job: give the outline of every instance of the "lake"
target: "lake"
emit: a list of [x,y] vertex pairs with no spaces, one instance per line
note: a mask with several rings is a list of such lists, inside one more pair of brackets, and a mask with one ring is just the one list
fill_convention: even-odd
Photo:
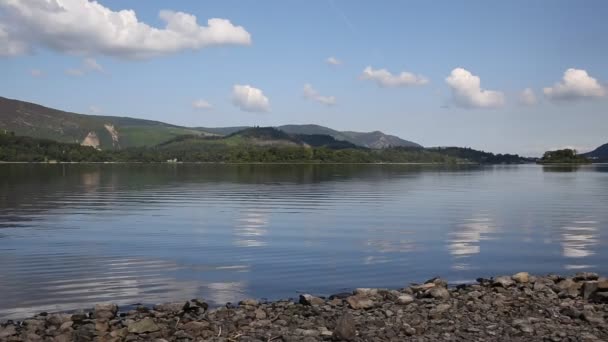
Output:
[[89,164],[52,165],[4,164],[0,166],[0,319],[24,317],[42,311],[73,310],[92,307],[94,303],[110,301],[124,305],[184,300],[199,297],[217,305],[249,297],[272,299],[295,297],[302,291],[324,296],[361,287],[398,288],[439,275],[452,283],[469,282],[478,277],[527,271],[537,273],[593,271],[608,274],[608,164],[576,167],[508,166],[465,166],[457,167],[398,165],[199,165]]

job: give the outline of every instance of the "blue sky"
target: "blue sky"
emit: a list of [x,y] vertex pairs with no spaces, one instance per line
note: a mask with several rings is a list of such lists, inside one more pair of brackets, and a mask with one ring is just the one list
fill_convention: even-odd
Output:
[[[467,146],[491,151],[539,155],[546,149],[571,146],[584,151],[608,142],[608,6],[606,1],[435,1],[248,1],[100,1],[94,11],[85,0],[1,0],[0,9],[0,96],[22,99],[73,112],[131,116],[190,126],[274,125],[293,123],[314,123],[342,130],[381,130],[427,146],[450,145]],[[165,30],[167,17],[158,16],[161,9],[196,15],[198,26],[206,26],[209,18],[229,19],[230,27],[218,34],[192,37],[187,30],[173,29],[170,39],[147,33],[150,27]],[[113,12],[131,8],[139,22],[146,25],[146,30],[136,32],[97,15],[102,9]],[[115,26],[134,39],[122,45],[110,33]],[[71,26],[64,23],[71,18],[88,18]],[[339,66],[326,63],[329,56],[340,60]],[[182,23],[182,17],[171,15],[173,23]],[[526,87],[533,96],[521,97]],[[184,40],[175,44],[176,31]],[[371,67],[368,77],[363,75],[365,68]],[[312,91],[304,92],[306,83]]]

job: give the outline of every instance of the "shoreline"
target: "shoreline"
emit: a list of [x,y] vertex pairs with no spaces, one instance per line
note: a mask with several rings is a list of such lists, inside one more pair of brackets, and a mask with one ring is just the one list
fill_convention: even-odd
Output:
[[202,299],[138,307],[122,312],[115,304],[98,304],[89,312],[40,314],[20,321],[8,321],[0,323],[0,341],[158,341],[330,341],[401,341],[405,340],[428,341],[471,341],[475,340],[496,341],[608,341],[608,279],[593,273],[586,272],[568,276],[553,275],[535,276],[522,272],[510,276],[500,276],[489,279],[478,278],[477,282],[450,286],[444,280],[437,278],[396,290],[360,288],[348,293],[340,293],[324,298],[303,293],[297,301],[289,300],[262,302],[252,299],[243,300],[237,305],[228,304],[213,309]]

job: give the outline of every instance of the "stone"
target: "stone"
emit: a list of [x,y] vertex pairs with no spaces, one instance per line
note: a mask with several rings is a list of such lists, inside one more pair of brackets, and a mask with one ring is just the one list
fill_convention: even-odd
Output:
[[127,336],[128,332],[128,328],[120,328],[122,329],[113,330],[110,334],[110,336],[117,338],[123,338]]
[[96,334],[95,327],[93,324],[86,324],[79,326],[74,332],[74,339],[77,341],[92,341],[94,338]]
[[523,284],[524,283],[528,283],[530,279],[529,273],[527,272],[521,272],[514,274],[512,277],[513,280],[517,283]]
[[333,336],[333,332],[328,329],[324,326],[323,326],[319,328],[320,335],[323,337],[331,337]]
[[437,305],[429,311],[429,315],[434,318],[439,318],[444,312],[448,311],[451,307],[451,305],[446,303],[442,303]]
[[65,332],[67,333],[63,333],[54,337],[53,337],[52,341],[55,342],[70,342],[74,340],[73,334],[70,332]]
[[608,279],[603,278],[599,278],[597,282],[598,287],[598,291],[608,291]]
[[582,290],[583,297],[584,299],[588,299],[592,297],[598,290],[598,282],[596,281],[587,281],[583,283]]
[[583,284],[579,282],[575,282],[573,279],[569,278],[563,280],[558,283],[557,284],[557,288],[561,290],[560,295],[560,297],[569,297],[573,298],[577,297],[580,293],[580,290]]
[[114,304],[96,304],[95,307],[94,317],[97,319],[104,319],[108,320],[112,319],[117,316],[116,315],[118,311],[118,306]]
[[415,293],[420,292],[424,292],[436,286],[434,283],[424,283],[426,284],[418,285],[414,285],[410,286],[410,289]]
[[71,331],[73,326],[74,322],[70,321],[66,322],[65,322],[60,326],[59,330],[63,332],[67,331]]
[[105,321],[97,321],[95,324],[95,328],[97,332],[102,333],[104,333],[109,330],[109,324]]
[[404,295],[400,295],[397,299],[397,302],[400,304],[405,305],[409,304],[415,301],[415,299],[412,295],[406,294],[402,294]]
[[575,275],[573,278],[574,281],[581,281],[598,280],[599,277],[597,273],[589,272],[580,272],[576,274]]
[[438,277],[434,277],[436,278],[432,278],[426,281],[425,284],[431,284],[431,283],[437,286],[443,287],[447,287],[448,283],[444,280]]
[[338,340],[345,341],[354,341],[357,335],[356,331],[355,322],[353,316],[348,313],[346,313],[339,318],[336,324],[336,326],[333,332],[333,337]]
[[80,322],[84,321],[88,319],[88,317],[86,314],[80,313],[76,313],[71,316],[71,320],[75,322]]
[[599,314],[590,310],[584,310],[582,314],[583,319],[590,323],[599,325],[603,325],[605,322],[601,314]]
[[302,336],[306,336],[315,337],[320,335],[320,333],[318,330],[314,329],[306,329],[296,328],[295,331],[296,334]]
[[210,325],[208,322],[204,321],[192,321],[183,325],[181,328],[185,331],[190,335],[196,337],[202,335],[203,331],[208,330]]
[[240,305],[247,306],[256,306],[260,303],[257,300],[253,299],[246,299],[239,302]]
[[267,315],[265,311],[261,309],[256,309],[255,312],[255,318],[259,320],[263,320],[267,318]]
[[543,283],[539,282],[535,282],[533,288],[534,291],[542,291],[548,289],[547,285],[546,285]]
[[354,294],[357,295],[367,296],[369,297],[378,295],[378,289],[370,288],[357,288],[356,290],[355,288]]
[[42,341],[42,337],[34,333],[27,333],[24,339],[25,341],[32,342],[37,342]]
[[156,311],[170,313],[176,313],[181,311],[184,307],[184,302],[175,302],[171,303],[163,303],[154,305],[153,309]]
[[134,322],[128,325],[128,332],[138,334],[154,332],[159,331],[160,329],[156,323],[150,318],[144,318],[144,319]]
[[350,296],[352,295],[352,293],[346,292],[342,292],[340,293],[334,294],[328,297],[330,298],[327,299],[331,300],[338,299],[345,299]]
[[346,299],[347,302],[351,308],[356,310],[363,309],[369,309],[374,307],[376,303],[366,296],[360,295],[354,295],[356,296],[351,296]]
[[445,300],[450,298],[450,293],[446,288],[437,286],[432,288],[426,292],[426,295],[431,297],[437,299]]
[[18,334],[14,325],[9,325],[3,328],[0,325],[0,339],[4,339],[16,334]]
[[516,283],[510,278],[512,277],[505,276],[501,276],[494,279],[492,285],[495,286],[500,286],[504,288],[507,288],[514,285]]
[[608,303],[608,292],[596,292],[591,298],[590,297],[591,301],[598,303]]
[[46,317],[47,324],[52,325],[57,327],[61,326],[64,322],[67,322],[71,320],[71,315],[67,314],[51,314]]
[[324,305],[325,301],[321,298],[308,294],[301,294],[299,298],[299,303],[303,305],[310,305],[308,306],[317,305]]

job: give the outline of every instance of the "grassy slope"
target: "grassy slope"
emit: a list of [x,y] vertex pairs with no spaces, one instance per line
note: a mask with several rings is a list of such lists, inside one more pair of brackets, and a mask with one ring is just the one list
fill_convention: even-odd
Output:
[[108,124],[113,125],[119,134],[119,144],[121,148],[139,146],[152,146],[181,135],[190,134],[205,134],[200,130],[177,126],[155,121],[122,117],[86,115],[62,111],[22,101],[8,99],[0,97],[0,129],[14,132],[18,135],[49,139],[62,142],[79,143],[86,137],[89,132],[95,132],[100,140],[101,147],[106,149],[113,147],[111,135],[103,125]]

